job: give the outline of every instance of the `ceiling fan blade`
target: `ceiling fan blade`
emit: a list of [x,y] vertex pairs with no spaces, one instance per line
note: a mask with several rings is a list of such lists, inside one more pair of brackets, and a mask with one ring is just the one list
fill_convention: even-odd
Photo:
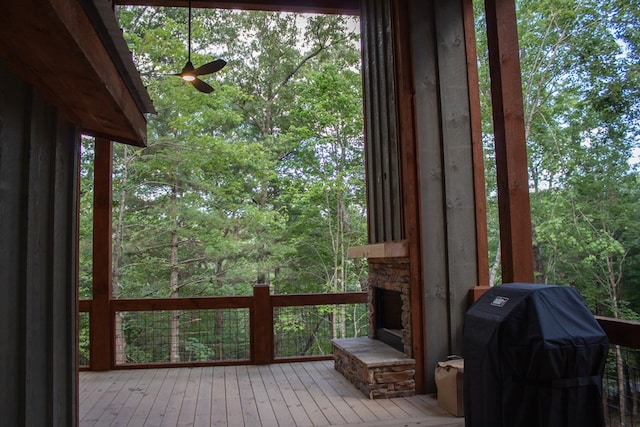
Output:
[[214,89],[207,83],[197,78],[193,79],[195,80],[189,82],[195,87],[195,88],[201,92],[206,93],[211,93]]
[[222,69],[227,63],[226,61],[221,59],[217,59],[201,66],[193,70],[193,74],[197,76],[200,75],[204,75],[216,72]]

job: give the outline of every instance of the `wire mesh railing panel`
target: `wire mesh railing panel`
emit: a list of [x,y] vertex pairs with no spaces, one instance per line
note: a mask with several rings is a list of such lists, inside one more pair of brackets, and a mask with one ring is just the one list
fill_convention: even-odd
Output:
[[278,358],[328,355],[332,353],[331,338],[345,338],[368,335],[368,317],[366,304],[343,304],[336,305],[297,306],[293,307],[274,307],[274,357]]
[[180,310],[116,312],[116,350],[115,361],[116,365],[165,363],[202,362],[250,360],[250,350],[249,308],[232,309]]
[[639,374],[640,362],[640,349],[611,345],[608,357],[603,380],[603,391],[605,407],[605,417],[607,426],[613,427],[626,426],[640,426],[640,378]]
[[79,312],[78,349],[78,365],[83,368],[86,368],[90,366],[90,312]]

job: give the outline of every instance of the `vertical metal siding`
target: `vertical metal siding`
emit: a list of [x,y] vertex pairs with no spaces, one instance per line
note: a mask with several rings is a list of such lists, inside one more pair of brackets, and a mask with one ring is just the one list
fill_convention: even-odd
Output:
[[396,89],[395,85],[392,16],[391,3],[386,0],[363,0],[361,20],[362,24],[363,70],[365,109],[365,126],[368,200],[369,222],[369,243],[377,243],[403,239],[402,202],[402,185],[400,177],[399,153],[396,102]]

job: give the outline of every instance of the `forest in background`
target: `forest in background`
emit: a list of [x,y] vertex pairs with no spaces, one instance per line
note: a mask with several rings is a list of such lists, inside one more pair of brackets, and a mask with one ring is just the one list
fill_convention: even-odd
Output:
[[[536,282],[577,286],[595,314],[636,320],[640,311],[640,177],[637,172],[640,159],[640,9],[637,0],[518,0],[517,4],[524,107],[525,132],[528,154]],[[478,43],[484,134],[488,203],[493,206],[489,215],[489,238],[494,257],[491,272],[492,284],[499,283],[499,262],[495,170],[492,152],[489,78],[486,56],[486,39],[480,2],[476,2]]]
[[[170,74],[179,73],[187,57],[187,9],[119,7],[118,16],[135,59],[159,114],[149,117],[149,146],[143,150],[116,144],[114,166],[114,212],[113,289],[115,298],[249,295],[255,282],[270,283],[273,294],[360,291],[366,281],[366,263],[346,258],[346,248],[367,243],[359,27],[356,18],[194,9],[192,61],[196,67],[218,57],[229,61],[223,70],[204,79],[215,88],[213,94],[203,94]],[[517,2],[537,282],[577,286],[596,314],[635,320],[640,312],[640,158],[640,8],[635,0],[527,0]],[[500,284],[497,204],[483,2],[476,2],[477,33],[485,147],[491,282]],[[92,142],[83,143],[81,219],[81,298],[91,298]]]
[[[193,63],[197,66],[216,58],[224,58],[229,65],[206,80],[216,89],[212,94],[202,94],[170,73],[178,73],[186,59],[186,9],[121,8],[118,15],[159,114],[149,117],[149,146],[143,150],[117,145],[114,164],[114,228],[113,285],[115,297],[148,297],[250,295],[251,285],[259,281],[273,284],[275,293],[360,291],[364,265],[346,261],[346,248],[366,242],[366,223],[359,40],[353,29],[359,24],[353,18],[207,10],[193,10]],[[91,186],[91,147],[87,145],[84,183]],[[83,212],[88,212],[92,201],[86,197]],[[87,281],[91,270],[84,270]]]

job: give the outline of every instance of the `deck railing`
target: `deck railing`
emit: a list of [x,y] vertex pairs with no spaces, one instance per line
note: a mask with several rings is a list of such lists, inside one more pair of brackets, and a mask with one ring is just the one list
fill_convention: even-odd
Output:
[[603,381],[603,391],[605,402],[605,416],[608,427],[627,426],[637,426],[640,422],[640,322],[631,321],[601,317],[596,317],[600,324],[606,332],[610,342],[610,349]]
[[[80,300],[80,353],[81,369],[92,369],[95,357],[102,358],[98,366],[107,366],[111,369],[140,367],[193,366],[224,364],[265,364],[280,361],[331,359],[331,338],[368,335],[367,292],[319,294],[271,295],[268,285],[255,285],[252,296],[177,298],[149,299],[113,299],[109,301],[109,310],[94,312],[91,300]],[[108,325],[108,351],[100,351],[93,347],[99,339],[89,330],[97,324]]]
[[[109,322],[111,332],[108,359],[110,368],[182,366],[195,366],[225,364],[265,364],[280,361],[331,359],[330,339],[334,336],[355,336],[368,334],[367,292],[320,294],[271,295],[267,285],[256,285],[252,296],[149,299],[115,299],[110,301],[109,319],[95,319],[90,300],[80,300],[80,361],[84,369],[91,369],[91,361],[87,354],[106,355],[89,351],[94,343],[89,332],[93,322]],[[608,336],[611,347],[603,383],[607,425],[613,427],[640,424],[640,322],[600,317],[596,317]],[[180,344],[177,360],[170,361],[171,347],[170,327],[172,316],[180,322]],[[333,320],[337,311],[350,320],[342,324]],[[139,348],[154,349],[144,354]],[[119,343],[124,343],[127,348],[118,348]]]

